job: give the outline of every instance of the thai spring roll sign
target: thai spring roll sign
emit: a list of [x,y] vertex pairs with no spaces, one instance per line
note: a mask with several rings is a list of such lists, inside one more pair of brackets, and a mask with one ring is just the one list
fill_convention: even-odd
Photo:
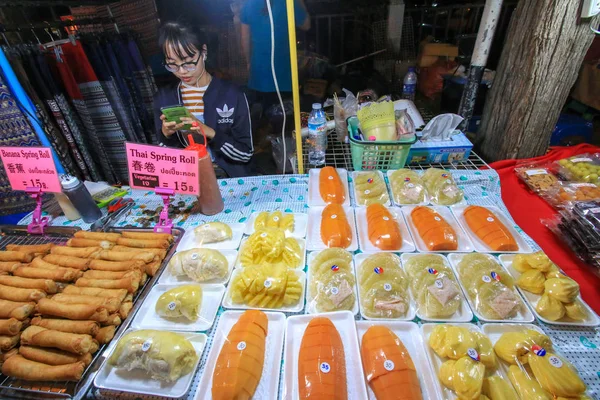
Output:
[[131,143],[126,143],[126,149],[129,172],[129,183],[132,188],[146,190],[159,188],[172,189],[178,193],[188,195],[199,195],[198,154],[194,151]]
[[52,152],[50,148],[42,147],[0,147],[0,156],[3,167],[13,190],[24,191],[29,188],[39,188],[44,192],[62,192],[57,170],[52,156]]

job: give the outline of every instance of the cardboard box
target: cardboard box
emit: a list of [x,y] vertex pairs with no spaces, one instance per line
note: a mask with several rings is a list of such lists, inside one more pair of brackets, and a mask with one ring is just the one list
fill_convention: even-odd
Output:
[[473,146],[464,133],[460,133],[452,136],[448,141],[421,141],[420,139],[412,145],[406,163],[408,165],[439,163],[445,163],[466,160],[469,156]]

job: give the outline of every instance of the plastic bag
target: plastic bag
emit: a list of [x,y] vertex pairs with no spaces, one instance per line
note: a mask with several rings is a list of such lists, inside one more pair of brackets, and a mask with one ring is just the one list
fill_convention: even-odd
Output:
[[147,372],[151,378],[168,382],[175,382],[181,377],[192,372],[198,358],[197,354],[193,346],[183,335],[167,331],[147,330],[139,330],[125,334],[119,341],[114,351],[109,359],[109,363],[116,368],[130,371],[136,369],[141,369]]
[[404,141],[408,141],[413,140],[416,134],[415,125],[407,110],[395,110],[395,118],[396,128],[398,136],[398,140]]
[[425,187],[419,174],[412,170],[408,169],[398,169],[400,170],[393,171],[389,178],[393,198],[397,205],[407,205],[424,203],[428,201]]
[[501,320],[509,319],[517,315],[522,306],[522,302],[516,294],[514,290],[514,279],[491,256],[475,253],[464,255],[457,267],[459,274],[459,278],[467,294],[470,298],[476,310],[486,319]]
[[557,161],[559,168],[559,173],[568,180],[572,181],[593,183],[599,185],[600,185],[600,153],[591,154],[585,153]]
[[408,290],[409,282],[401,266],[400,258],[396,255],[392,253],[379,253],[370,256],[363,261],[358,270],[358,275],[361,307],[364,315],[370,318],[400,318],[406,316],[409,310],[410,300],[410,295]]
[[228,261],[222,253],[217,250],[202,248],[195,248],[189,250],[177,252],[170,260],[168,266],[171,275],[176,277],[181,276],[185,276],[197,282],[205,282],[224,278],[228,273],[229,268]]
[[276,265],[253,265],[247,267],[241,268],[238,274],[233,277],[231,284],[231,298],[233,303],[238,304],[243,304],[251,307],[267,309],[278,309],[284,307],[294,307],[300,300],[303,285],[300,281],[297,271]]
[[334,116],[336,135],[338,141],[342,142],[346,142],[347,138],[347,118],[356,115],[358,110],[358,100],[353,94],[353,93],[346,89],[342,89],[346,96],[341,102],[338,97],[334,97],[333,103],[334,107]]
[[353,271],[352,264],[352,254],[342,249],[329,249],[321,252],[312,260],[310,267],[308,296],[307,299],[307,307],[318,312],[324,312],[346,310],[352,310],[356,304],[355,286],[356,282]]
[[354,181],[355,199],[357,205],[368,205],[376,203],[385,204],[389,202],[389,197],[386,184],[380,172],[376,171],[370,172],[358,172],[354,174]]
[[517,175],[533,192],[540,193],[546,192],[557,185],[559,181],[553,173],[551,167],[546,163],[528,163],[519,165],[514,169]]
[[198,227],[194,229],[195,241],[199,247],[205,244],[220,242],[231,239],[233,235],[232,230],[230,226],[224,223],[220,222],[209,222]]
[[192,322],[199,319],[202,300],[202,287],[199,285],[183,285],[167,291],[160,296],[155,305],[155,311],[157,315],[167,318],[184,318]]
[[264,227],[256,230],[253,234],[249,236],[240,249],[239,259],[242,266],[278,265],[282,268],[296,268],[300,266],[302,259],[302,249],[296,238],[286,237],[284,230],[277,228]]
[[464,196],[463,190],[459,189],[449,171],[433,168],[428,168],[422,176],[422,180],[427,190],[432,202],[437,205],[450,205],[458,203],[463,200]]
[[558,183],[540,195],[543,198],[551,205],[556,208],[562,208],[570,206],[575,202],[582,201],[587,201],[600,200],[600,187],[592,183],[582,182],[571,183],[567,182],[558,182]]
[[410,284],[413,295],[417,302],[420,314],[430,318],[441,318],[453,316],[458,310],[462,300],[459,287],[449,266],[447,266],[443,257],[439,255],[418,255],[410,258],[405,264],[404,267],[410,279]]

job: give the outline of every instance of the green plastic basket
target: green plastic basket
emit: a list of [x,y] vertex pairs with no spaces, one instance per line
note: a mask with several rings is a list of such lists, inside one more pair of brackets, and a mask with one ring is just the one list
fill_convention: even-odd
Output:
[[404,167],[412,144],[416,143],[416,135],[412,140],[391,142],[376,142],[355,140],[353,136],[358,136],[359,132],[358,125],[358,118],[354,116],[347,119],[347,123],[352,159],[353,168],[357,171],[364,170],[379,170],[386,171],[392,169],[400,169]]

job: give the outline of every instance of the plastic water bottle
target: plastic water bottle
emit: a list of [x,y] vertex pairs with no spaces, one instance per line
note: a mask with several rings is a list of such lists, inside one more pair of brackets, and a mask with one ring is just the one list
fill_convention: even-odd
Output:
[[402,98],[405,99],[410,100],[414,102],[415,98],[416,89],[417,83],[417,75],[415,71],[415,67],[409,67],[407,73],[404,78],[403,83],[403,89]]
[[309,146],[308,157],[309,164],[317,166],[325,164],[325,154],[327,143],[327,133],[326,126],[327,122],[320,103],[314,103],[312,106],[312,110],[308,120],[308,128],[309,132],[308,137],[308,142]]

